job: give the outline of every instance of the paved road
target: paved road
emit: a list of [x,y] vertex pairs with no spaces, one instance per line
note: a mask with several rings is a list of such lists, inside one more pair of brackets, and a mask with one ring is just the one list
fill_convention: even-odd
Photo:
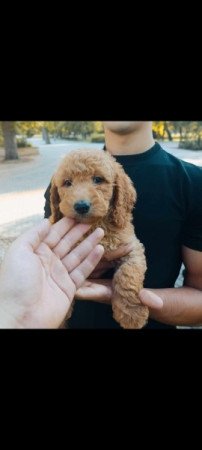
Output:
[[202,167],[202,151],[196,151],[190,150],[178,149],[178,143],[174,142],[161,142],[162,147],[168,152],[172,154],[180,159],[184,160],[193,164],[198,165]]

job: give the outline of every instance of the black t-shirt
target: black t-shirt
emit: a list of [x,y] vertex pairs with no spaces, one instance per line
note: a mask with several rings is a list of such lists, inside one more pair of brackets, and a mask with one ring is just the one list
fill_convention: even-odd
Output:
[[[153,147],[144,153],[124,156],[115,156],[116,160],[120,163],[133,182],[137,192],[137,200],[133,214],[136,237],[144,244],[148,268],[143,287],[152,288],[169,288],[173,287],[178,276],[182,263],[181,252],[182,244],[194,250],[202,251],[202,170],[194,165],[181,160],[163,150],[159,144],[155,143]],[[77,301],[74,306],[74,311],[69,323],[69,328],[120,328],[119,324],[113,319],[111,306],[89,301]],[[45,194],[46,201],[45,210],[45,218],[50,216],[50,205],[49,201],[50,189],[50,184]],[[146,328],[173,328],[150,319]]]

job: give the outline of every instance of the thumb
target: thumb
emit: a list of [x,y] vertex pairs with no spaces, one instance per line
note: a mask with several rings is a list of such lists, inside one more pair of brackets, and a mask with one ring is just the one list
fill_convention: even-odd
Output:
[[155,293],[151,291],[146,289],[142,289],[139,293],[139,297],[142,303],[150,308],[157,309],[162,309],[163,305],[163,300]]

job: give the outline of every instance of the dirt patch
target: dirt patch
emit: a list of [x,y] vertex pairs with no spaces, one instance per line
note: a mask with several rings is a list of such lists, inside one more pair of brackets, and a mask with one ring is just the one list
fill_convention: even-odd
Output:
[[18,150],[19,159],[17,160],[11,160],[9,161],[5,160],[5,152],[4,148],[0,147],[0,164],[19,164],[19,163],[32,161],[36,155],[39,155],[39,153],[38,149],[34,147],[30,147],[20,148]]

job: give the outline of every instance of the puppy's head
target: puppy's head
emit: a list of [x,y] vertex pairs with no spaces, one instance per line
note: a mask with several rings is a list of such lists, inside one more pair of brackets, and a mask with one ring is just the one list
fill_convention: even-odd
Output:
[[91,149],[87,150],[77,150],[69,153],[64,159],[53,177],[51,187],[51,203],[52,221],[55,222],[64,216],[75,219],[76,221],[84,223],[94,223],[98,220],[107,217],[110,223],[122,228],[128,218],[127,214],[131,212],[135,202],[136,196],[135,190],[130,179],[123,170],[120,164],[117,163],[113,157],[106,152]]

